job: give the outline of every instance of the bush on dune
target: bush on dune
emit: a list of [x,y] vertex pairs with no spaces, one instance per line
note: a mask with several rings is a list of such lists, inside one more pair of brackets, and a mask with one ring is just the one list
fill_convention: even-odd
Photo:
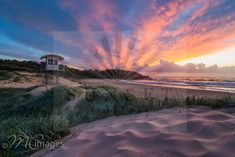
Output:
[[[68,88],[58,86],[48,91],[41,96],[37,97],[33,97],[28,93],[34,88],[24,89],[0,89],[0,97],[3,101],[0,102],[0,118],[1,116],[0,124],[0,138],[0,143],[8,142],[7,137],[14,135],[18,137],[24,137],[22,136],[32,137],[36,136],[40,134],[43,135],[44,140],[49,142],[61,138],[69,133],[68,119],[58,110],[64,106],[70,93]],[[25,156],[33,152],[32,150],[24,148],[24,145],[20,145],[15,149],[10,149],[3,151],[4,155],[8,154],[14,154],[18,156]],[[0,156],[2,155],[0,152]]]
[[41,96],[39,97],[32,97],[29,93],[29,91],[33,89],[32,88],[28,89],[0,89],[2,92],[0,95],[1,100],[0,105],[0,117],[4,118],[11,117],[14,115],[21,116],[26,116],[43,115],[47,115],[52,113],[55,109],[59,108],[65,104],[69,95],[69,89],[67,88],[58,86],[48,91]]
[[81,101],[73,111],[68,114],[70,121],[71,125],[74,125],[80,123],[88,122],[108,117],[112,116],[132,114],[151,111],[155,111],[166,108],[174,107],[178,106],[179,107],[185,107],[206,106],[212,108],[219,108],[229,106],[231,103],[232,98],[227,95],[223,96],[225,97],[217,98],[196,97],[174,98],[166,98],[162,100],[156,98],[152,98],[144,99],[146,98],[137,97],[127,92],[122,91],[113,87],[105,86],[100,86],[98,87],[86,87],[87,89],[86,98]]
[[8,80],[14,77],[14,72],[10,72],[5,70],[0,70],[0,80]]
[[217,108],[228,107],[232,104],[233,104],[233,101],[231,97],[227,94],[225,94],[224,97],[220,98],[222,97],[209,98],[201,97],[194,97],[196,96],[190,97],[186,97],[185,101],[187,105],[187,106],[191,107],[189,106],[205,106],[215,109]]
[[[60,139],[69,133],[69,129],[68,122],[67,118],[60,115],[50,115],[52,116],[42,117],[34,117],[22,119],[19,117],[12,118],[1,122],[0,129],[0,141],[1,143],[5,143],[12,144],[12,140],[14,140],[8,137],[14,136],[18,138],[26,138],[26,139],[21,142],[17,147],[15,146],[19,143],[15,142],[11,147],[6,150],[12,154],[12,152],[14,152],[19,156],[26,156],[32,153],[34,150],[29,149],[25,149],[25,146],[27,138],[29,139],[30,140],[35,138],[38,137],[40,142],[48,142]],[[42,148],[37,148],[40,149]],[[1,152],[0,155],[1,157]]]

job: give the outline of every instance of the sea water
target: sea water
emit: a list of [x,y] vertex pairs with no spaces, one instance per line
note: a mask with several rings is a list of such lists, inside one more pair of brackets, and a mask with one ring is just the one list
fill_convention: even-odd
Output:
[[157,74],[153,76],[152,75],[153,80],[121,80],[126,83],[135,84],[142,84],[154,86],[169,87],[176,88],[191,89],[204,90],[215,91],[231,93],[235,93],[235,78],[234,74],[226,74],[228,75],[222,74],[200,74],[192,73],[194,74],[184,73],[179,74],[171,73],[165,74],[167,73],[163,74]]

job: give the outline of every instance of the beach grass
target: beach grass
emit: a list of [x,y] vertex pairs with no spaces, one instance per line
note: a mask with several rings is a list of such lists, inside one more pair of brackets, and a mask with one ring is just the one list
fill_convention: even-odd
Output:
[[16,72],[12,72],[4,70],[0,70],[0,80],[8,80],[14,77],[15,73]]
[[11,80],[13,82],[19,82],[23,79],[29,80],[28,79],[25,75],[18,73],[20,72],[10,71],[4,70],[0,70],[0,81],[9,81]]
[[231,97],[227,94],[224,95],[224,97],[217,97],[213,98],[189,96],[178,98],[167,98],[162,99],[154,98],[149,98],[137,97],[134,95],[124,91],[122,91],[113,87],[103,86],[98,87],[87,87],[87,91],[86,98],[81,101],[73,111],[68,114],[68,117],[70,117],[70,122],[75,125],[80,123],[89,122],[108,117],[113,116],[132,114],[142,113],[143,112],[156,111],[162,109],[173,107],[190,107],[205,106],[214,109],[218,108],[227,107],[233,104]]
[[[162,109],[179,106],[179,107],[183,107],[206,106],[212,108],[218,108],[230,106],[233,102],[230,96],[226,94],[222,97],[215,98],[197,97],[167,98],[162,99],[154,98],[148,98],[138,97],[125,91],[109,86],[83,87],[78,87],[70,88],[61,86],[57,86],[49,90],[42,95],[34,98],[29,92],[36,87],[24,89],[16,89],[10,88],[0,89],[0,137],[0,143],[8,142],[8,137],[12,135],[22,136],[25,135],[32,137],[39,135],[39,134],[44,136],[43,140],[48,142],[57,140],[69,134],[69,128],[76,125],[101,119],[108,117],[122,115],[134,114],[151,111],[156,111]],[[36,151],[20,145],[16,148],[5,149],[4,151],[1,150],[0,156],[15,156],[26,156]],[[65,109],[67,102],[74,99],[76,97],[81,97],[81,99],[77,105],[72,109]]]
[[[22,89],[11,89],[13,88],[5,89],[0,89],[0,118],[1,116],[0,124],[0,132],[2,139],[6,139],[0,141],[1,144],[7,141],[7,137],[14,135],[18,137],[25,135],[29,137],[33,137],[40,134],[44,136],[44,141],[53,141],[59,139],[63,137],[69,133],[69,129],[68,122],[67,118],[57,112],[57,108],[61,108],[65,103],[69,94],[69,89],[64,87],[56,87],[48,91],[40,97],[32,97],[29,92],[34,88]],[[26,150],[19,146],[16,149],[12,148],[12,151],[21,156],[25,156],[31,153],[30,150]],[[9,148],[7,151],[10,152]]]

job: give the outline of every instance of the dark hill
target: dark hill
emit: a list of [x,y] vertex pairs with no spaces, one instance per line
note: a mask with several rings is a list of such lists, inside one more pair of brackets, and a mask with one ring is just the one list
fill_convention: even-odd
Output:
[[[116,69],[96,70],[80,70],[73,68],[72,68],[65,66],[65,71],[62,72],[62,76],[66,77],[67,78],[77,79],[88,78],[93,78],[120,79],[152,79],[148,76],[145,76],[137,72],[124,70],[120,69]],[[0,70],[14,71],[18,71],[33,72],[40,73],[40,64],[39,62],[27,61],[7,60],[1,60],[0,58]]]

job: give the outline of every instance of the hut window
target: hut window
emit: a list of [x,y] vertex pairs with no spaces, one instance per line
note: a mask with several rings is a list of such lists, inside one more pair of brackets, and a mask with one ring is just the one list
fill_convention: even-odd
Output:
[[58,65],[58,61],[56,60],[54,60],[54,65]]
[[48,65],[53,65],[53,60],[52,59],[48,59]]

